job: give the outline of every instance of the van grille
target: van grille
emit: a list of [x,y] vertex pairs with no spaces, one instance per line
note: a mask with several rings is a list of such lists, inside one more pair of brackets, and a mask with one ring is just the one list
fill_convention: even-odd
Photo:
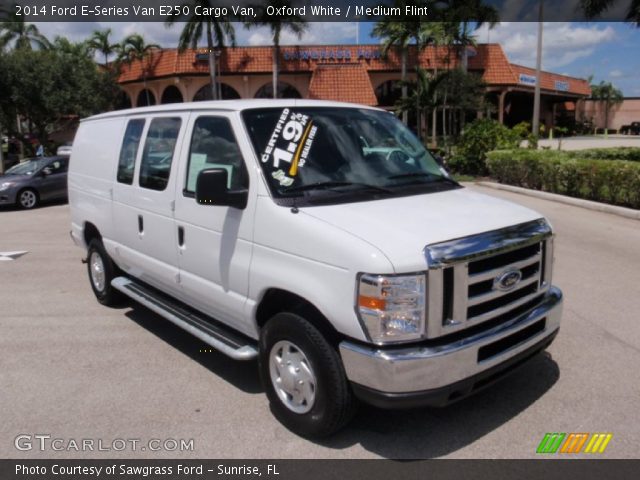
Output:
[[[537,221],[462,239],[426,247],[427,259],[434,268],[429,270],[429,305],[427,323],[427,338],[434,338],[493,320],[492,325],[500,318],[509,318],[523,306],[529,303],[547,290],[550,284],[552,238],[550,229],[545,221]],[[512,286],[504,277],[511,277]]]

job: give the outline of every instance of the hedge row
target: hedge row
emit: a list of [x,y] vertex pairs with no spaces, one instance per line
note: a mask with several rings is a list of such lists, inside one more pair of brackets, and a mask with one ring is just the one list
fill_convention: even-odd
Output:
[[602,160],[573,158],[570,154],[563,152],[556,152],[550,155],[548,151],[520,150],[495,151],[487,153],[487,166],[492,177],[503,183],[607,203],[640,209],[640,163],[620,160]]
[[576,158],[600,160],[623,160],[640,162],[640,148],[634,147],[616,147],[614,148],[599,148],[575,151],[567,152],[572,158]]

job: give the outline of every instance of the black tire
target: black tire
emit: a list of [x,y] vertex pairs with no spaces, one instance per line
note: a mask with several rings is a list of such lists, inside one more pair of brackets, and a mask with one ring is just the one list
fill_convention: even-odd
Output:
[[[273,414],[283,425],[293,432],[303,437],[316,438],[329,436],[342,428],[350,421],[355,411],[355,401],[340,358],[338,353],[319,330],[301,316],[293,313],[279,313],[270,319],[261,331],[259,364],[260,376],[270,402]],[[279,351],[278,346],[284,343],[290,343],[301,352],[309,364],[315,384],[313,401],[305,405],[310,410],[300,413],[293,411],[280,396],[283,392],[277,393],[271,371],[271,358],[272,350]]]
[[87,260],[88,274],[91,287],[98,301],[105,306],[116,306],[122,303],[123,295],[112,287],[111,282],[118,275],[119,271],[107,253],[102,243],[99,239],[94,239],[89,242]]
[[17,193],[16,200],[17,206],[23,209],[32,209],[38,206],[39,202],[39,197],[38,192],[31,188],[26,188]]

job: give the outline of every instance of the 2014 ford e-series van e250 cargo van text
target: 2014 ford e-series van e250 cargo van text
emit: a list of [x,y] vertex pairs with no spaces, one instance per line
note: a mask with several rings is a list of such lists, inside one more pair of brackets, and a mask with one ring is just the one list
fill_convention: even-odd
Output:
[[151,309],[214,348],[240,361],[258,358],[259,372],[275,416],[290,430],[308,437],[329,435],[348,423],[357,399],[385,408],[445,405],[480,389],[547,347],[558,333],[563,295],[552,285],[553,239],[548,221],[529,209],[469,190],[456,183],[402,123],[385,110],[341,103],[299,100],[251,100],[175,104],[106,113],[81,121],[70,160],[69,187],[73,240],[86,250],[90,284],[99,302],[109,306],[125,295]]

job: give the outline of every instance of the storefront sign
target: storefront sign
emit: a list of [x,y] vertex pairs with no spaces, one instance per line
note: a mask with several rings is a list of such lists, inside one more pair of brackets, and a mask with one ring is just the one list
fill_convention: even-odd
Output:
[[519,83],[522,84],[534,86],[536,85],[536,78],[534,75],[530,75],[521,73],[519,76]]
[[569,91],[570,87],[569,84],[569,82],[565,81],[560,81],[556,80],[554,83],[555,87],[555,90],[562,91]]
[[284,50],[283,57],[285,61],[298,60],[324,61],[329,60],[335,61],[336,60],[369,59],[377,59],[381,58],[381,53],[379,49],[357,49],[354,51],[351,49],[318,48],[320,49],[288,50]]

